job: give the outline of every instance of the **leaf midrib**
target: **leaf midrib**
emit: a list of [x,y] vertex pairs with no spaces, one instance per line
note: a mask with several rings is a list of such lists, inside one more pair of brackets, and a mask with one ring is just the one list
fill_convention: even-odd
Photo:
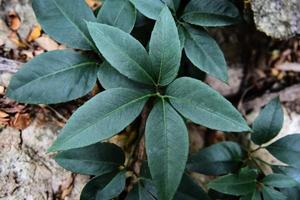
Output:
[[114,20],[113,25],[116,25],[117,21],[118,21],[120,16],[123,11],[124,7],[125,8],[126,3],[124,0],[121,8],[119,12]]
[[66,12],[64,12],[64,11],[59,5],[56,0],[52,0],[52,1],[58,9],[62,14],[79,32],[84,38],[92,48],[95,48],[94,44],[90,40],[80,28],[77,24],[70,19]]
[[80,161],[85,162],[91,162],[100,164],[102,163],[110,165],[114,165],[118,166],[121,165],[121,164],[113,162],[105,161],[94,160],[80,159],[64,158],[57,158],[54,160],[62,160],[73,161],[77,161],[82,162]]
[[73,65],[67,66],[64,68],[59,70],[52,73],[50,73],[44,76],[41,76],[36,79],[32,80],[29,82],[25,84],[20,87],[19,87],[14,91],[17,91],[22,88],[26,87],[27,85],[32,84],[43,79],[46,79],[52,76],[54,76],[60,73],[62,73],[78,68],[83,67],[87,65],[91,65],[95,64],[95,65],[98,63],[94,62],[86,62],[82,63]]

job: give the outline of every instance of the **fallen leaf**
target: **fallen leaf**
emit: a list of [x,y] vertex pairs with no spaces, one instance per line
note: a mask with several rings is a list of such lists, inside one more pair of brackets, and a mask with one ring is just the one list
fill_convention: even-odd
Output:
[[5,118],[10,116],[6,113],[2,111],[0,111],[0,118]]
[[93,8],[91,9],[95,10],[101,6],[101,2],[96,0],[86,0],[86,2],[90,8]]
[[44,35],[40,37],[35,40],[35,41],[39,46],[47,51],[51,51],[59,49],[59,44],[57,43],[48,36],[46,35]]
[[13,127],[17,128],[18,129],[22,130],[26,128],[30,125],[31,121],[32,121],[30,115],[27,113],[23,114],[17,113],[15,116],[15,120],[13,122]]
[[18,15],[15,11],[11,11],[10,13],[9,11],[8,18],[8,24],[11,30],[16,31],[20,28],[21,24],[21,21],[19,16]]
[[41,35],[42,30],[40,25],[37,25],[33,27],[31,31],[27,37],[27,41],[30,42],[31,42],[40,37]]

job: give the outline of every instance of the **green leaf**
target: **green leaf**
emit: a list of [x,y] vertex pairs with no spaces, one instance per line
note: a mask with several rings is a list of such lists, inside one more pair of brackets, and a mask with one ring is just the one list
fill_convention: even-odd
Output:
[[116,88],[123,88],[136,89],[134,90],[141,89],[149,89],[149,86],[133,81],[129,79],[125,76],[120,73],[115,69],[107,62],[105,62],[99,67],[98,72],[98,78],[103,88],[107,89]]
[[266,185],[278,188],[288,188],[297,186],[298,184],[294,179],[288,176],[281,174],[269,174],[263,179],[263,183]]
[[114,171],[125,162],[125,156],[122,150],[117,146],[113,144],[105,143],[97,143],[86,147],[64,151],[55,156],[55,160],[59,165],[68,170],[73,172],[88,175],[99,175]]
[[300,169],[296,168],[297,167],[287,166],[274,166],[276,165],[272,166],[272,169],[274,173],[278,173],[286,175],[292,178],[298,182],[299,184],[300,182]]
[[88,28],[94,41],[95,41],[97,47],[101,53],[110,64],[122,74],[133,80],[150,85],[155,83],[152,77],[153,74],[152,69],[151,61],[147,52],[143,46],[134,38],[129,34],[117,28],[107,25],[96,23],[88,23]]
[[165,3],[166,3],[169,8],[174,12],[176,12],[176,11],[179,7],[181,0],[160,0]]
[[247,194],[249,195],[243,196],[239,199],[241,200],[262,200],[261,195],[261,193],[257,190],[256,190],[251,194]]
[[126,181],[125,172],[123,171],[118,173],[114,172],[98,176],[89,181],[83,189],[80,198],[80,200],[110,200],[116,197],[124,190],[125,186],[125,179]]
[[135,185],[133,189],[128,195],[126,198],[126,200],[157,200],[156,193],[155,189],[150,181],[146,180],[141,180]]
[[191,0],[186,7],[183,14],[182,19],[187,22],[195,25],[204,26],[214,27],[219,26],[225,26],[234,24],[239,22],[240,20],[239,11],[235,6],[234,4],[227,0]]
[[187,161],[189,142],[187,129],[183,120],[169,104],[163,99],[156,103],[147,120],[145,133],[146,149],[150,171],[154,182],[159,193],[160,199],[168,200],[172,199],[179,185]]
[[235,174],[224,175],[226,176],[219,177],[212,181],[208,184],[208,187],[222,193],[232,195],[238,196],[241,195],[246,195],[255,191],[256,187],[256,178],[257,174],[252,170],[246,170],[237,175]]
[[278,191],[268,187],[264,187],[262,190],[262,192],[264,200],[285,200],[288,198],[285,195]]
[[292,200],[296,200],[300,199],[300,187],[294,187],[292,188],[288,188],[280,189],[280,192],[284,194],[287,198],[287,199]]
[[267,105],[261,112],[254,122],[253,125],[253,135],[252,133],[251,138],[256,144],[260,145],[265,143],[269,141],[275,137],[280,131],[282,127],[283,123],[283,111],[280,102],[279,98],[275,98],[269,103]]
[[186,37],[185,36],[185,31],[183,26],[179,24],[177,24],[178,33],[180,42],[180,47],[182,51],[183,47],[184,49]]
[[179,68],[181,59],[181,55],[180,42],[177,28],[175,22],[171,13],[166,5],[160,15],[155,25],[152,33],[150,42],[149,47],[149,54],[152,61],[152,65],[155,70],[157,84],[163,86],[167,85],[175,79],[177,75]]
[[11,80],[8,91],[6,95],[11,98],[23,103],[39,104],[41,103],[48,104],[52,104],[70,101],[85,95],[90,91],[91,91],[96,82],[97,78],[96,74],[98,67],[96,60],[80,53],[67,50],[58,50],[42,54],[25,64]]
[[140,12],[147,17],[151,19],[152,19],[156,20],[159,16],[159,15],[164,7],[165,4],[160,0],[150,0],[152,1],[146,0],[130,0],[132,3],[136,8]]
[[54,151],[65,150],[82,147],[107,139],[108,139],[121,131],[131,123],[141,112],[148,98],[153,95],[146,93],[123,88],[116,88],[107,90],[97,95],[83,105],[74,113],[65,126],[57,139],[49,150],[50,151]]
[[208,175],[223,175],[231,172],[235,172],[237,170],[241,167],[242,161],[246,153],[241,149],[240,145],[234,142],[222,142],[217,144],[216,144],[206,148],[191,156],[188,163],[187,167],[189,170]]
[[185,117],[189,119],[195,123],[205,126],[209,128],[218,130],[235,132],[250,131],[250,129],[245,121],[242,117],[240,113],[234,108],[232,104],[223,97],[217,92],[202,82],[198,80],[186,77],[183,77],[176,80],[168,86],[166,94],[167,94],[169,98],[171,103],[174,107],[177,110]]
[[185,25],[185,29],[186,37],[184,49],[186,54],[189,59],[196,67],[212,76],[217,78],[225,82],[229,81],[228,80],[227,69],[227,65],[222,51],[219,47],[215,40],[202,28],[197,27],[197,28],[187,25]]
[[88,31],[86,26],[85,21],[97,21],[91,9],[87,5],[84,0],[34,0],[32,5],[37,19],[42,26],[43,30],[49,35],[59,42],[65,44],[69,47],[89,50],[94,48],[94,45]]
[[136,19],[136,12],[135,7],[128,1],[130,0],[108,0],[110,1],[105,1],[99,12],[97,17],[99,22],[119,28],[125,31],[126,32],[131,32],[134,26]]
[[205,193],[203,189],[190,177],[186,174],[184,174],[181,181],[180,185],[174,199],[172,200],[199,200],[197,199],[206,200],[210,200],[209,196]]
[[292,134],[294,135],[289,135],[276,141],[265,148],[271,153],[271,154],[281,161],[285,163],[295,167],[300,168],[300,161],[299,157],[300,151],[300,134]]

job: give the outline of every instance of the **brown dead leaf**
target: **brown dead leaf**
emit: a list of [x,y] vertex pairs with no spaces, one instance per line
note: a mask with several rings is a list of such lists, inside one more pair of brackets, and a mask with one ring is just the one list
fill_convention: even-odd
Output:
[[18,36],[16,32],[11,32],[10,36],[9,34],[9,39],[19,47],[24,48],[28,46],[18,37]]
[[86,0],[86,2],[90,8],[93,8],[91,9],[95,10],[101,6],[101,2],[96,0]]
[[4,95],[5,91],[5,87],[4,86],[0,86],[0,95]]
[[47,51],[51,51],[59,49],[59,44],[57,43],[48,36],[46,35],[44,35],[40,37],[35,40],[35,41],[39,46]]
[[29,114],[27,113],[22,114],[18,113],[15,116],[15,118],[12,125],[16,128],[19,129],[23,130],[23,129],[27,128],[30,124],[32,120]]
[[14,11],[12,11],[8,13],[8,24],[11,30],[16,31],[20,28],[21,24],[21,22],[20,18],[16,12]]
[[2,111],[0,111],[0,118],[5,118],[10,116],[6,113]]
[[33,27],[31,31],[27,37],[27,41],[30,42],[31,42],[40,37],[41,35],[42,30],[40,25],[37,25]]

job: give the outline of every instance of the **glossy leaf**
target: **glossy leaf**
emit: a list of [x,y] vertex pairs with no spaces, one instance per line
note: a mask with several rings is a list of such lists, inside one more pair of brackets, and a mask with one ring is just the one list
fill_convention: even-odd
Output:
[[296,168],[297,167],[287,166],[272,166],[272,171],[273,169],[274,173],[278,173],[286,175],[292,178],[298,182],[299,184],[300,182],[300,169]]
[[206,200],[210,200],[209,196],[205,193],[205,192],[192,178],[185,174],[184,174],[181,181],[180,185],[176,194],[173,200],[199,200],[197,199]]
[[88,31],[86,26],[85,21],[97,21],[92,11],[85,2],[84,0],[34,0],[32,5],[37,19],[42,26],[43,30],[49,35],[59,42],[65,44],[69,47],[74,48],[85,49],[89,50],[94,48],[94,45]]
[[234,24],[240,22],[239,11],[229,0],[191,0],[188,4],[185,9],[182,17],[184,21],[185,21],[192,24],[202,26],[208,26],[212,27],[219,26],[224,26]]
[[269,103],[267,105],[261,112],[254,122],[253,125],[253,135],[252,133],[251,138],[256,144],[260,145],[265,143],[269,141],[275,137],[278,134],[282,127],[283,123],[283,111],[280,103],[279,98],[275,98]]
[[157,84],[164,86],[168,84],[176,78],[179,69],[181,57],[180,41],[176,25],[172,15],[167,6],[165,6],[156,22],[155,26],[152,33],[151,38],[149,45],[149,54],[152,61],[152,65],[155,71]]
[[80,200],[110,200],[117,196],[124,190],[125,186],[125,179],[126,181],[125,172],[123,171],[118,173],[114,172],[98,176],[89,181],[83,189],[80,198]]
[[175,194],[180,182],[187,161],[189,142],[187,129],[183,120],[169,104],[165,100],[161,100],[156,103],[148,118],[146,125],[145,137],[146,143],[146,149],[150,171],[154,182],[157,188],[160,198],[166,200],[171,200]]
[[241,167],[242,161],[246,153],[241,149],[240,145],[234,142],[222,142],[217,144],[216,144],[206,148],[191,156],[188,163],[187,167],[189,170],[208,175],[223,175],[231,172],[235,172],[237,170]]
[[266,185],[278,188],[288,188],[297,186],[297,182],[292,178],[288,176],[281,174],[269,174],[263,179],[263,183]]
[[107,89],[118,88],[122,88],[141,89],[149,89],[149,86],[133,81],[129,79],[125,76],[120,73],[115,69],[107,62],[105,62],[99,67],[98,72],[98,78],[103,88]]
[[121,131],[127,126],[139,115],[142,110],[144,105],[149,97],[151,96],[150,94],[123,88],[117,88],[113,89],[107,90],[97,95],[80,107],[71,117],[65,126],[57,139],[49,150],[50,151],[54,151],[65,150],[82,147],[110,138]]
[[153,73],[152,68],[151,61],[147,52],[143,46],[135,39],[129,34],[117,28],[107,25],[96,23],[88,23],[88,27],[92,37],[95,42],[97,47],[101,53],[110,64],[122,74],[133,80],[143,83],[152,85],[155,82],[152,77]]
[[285,195],[278,191],[274,189],[268,187],[264,187],[262,190],[262,192],[264,200],[285,200],[288,198]]
[[80,53],[66,50],[58,50],[42,54],[25,64],[11,80],[8,91],[6,95],[11,98],[23,103],[40,104],[40,103],[51,104],[70,101],[85,95],[92,90],[96,82],[97,78],[96,74],[98,67],[96,60]]
[[90,175],[100,175],[117,170],[119,166],[125,163],[125,156],[122,150],[117,146],[113,144],[105,143],[97,143],[86,147],[64,151],[55,156],[55,161],[61,166],[66,169],[75,173]]
[[131,4],[129,0],[108,0],[110,1],[105,1],[99,12],[97,17],[99,22],[119,28],[125,31],[126,32],[131,32],[134,26],[136,19],[136,12],[135,7]]
[[236,132],[248,131],[250,130],[247,124],[238,111],[234,108],[232,104],[223,97],[217,92],[202,82],[198,80],[186,77],[183,77],[176,80],[168,86],[166,94],[169,98],[171,103],[177,111],[178,111],[185,117],[196,123],[207,127],[213,129]]
[[185,24],[185,43],[184,47],[186,55],[189,59],[196,67],[212,76],[217,78],[227,83],[228,78],[227,71],[227,65],[223,53],[216,42],[205,30],[201,28],[196,28]]
[[152,1],[146,0],[130,0],[132,3],[136,8],[138,10],[144,15],[149,18],[152,19],[156,20],[157,19],[165,4],[160,0],[150,0]]
[[135,185],[133,189],[128,195],[126,198],[126,200],[157,200],[157,195],[154,187],[150,181],[146,180],[141,180],[143,181],[140,181]]
[[256,178],[257,174],[252,170],[246,170],[238,174],[231,174],[220,177],[217,178],[209,183],[208,186],[210,188],[225,194],[234,195],[238,196],[241,195],[246,195],[255,191],[256,187]]
[[292,134],[294,135],[289,135],[282,138],[276,141],[270,145],[265,148],[274,156],[281,161],[285,163],[295,167],[300,168],[300,161],[299,157],[300,151],[300,134]]

